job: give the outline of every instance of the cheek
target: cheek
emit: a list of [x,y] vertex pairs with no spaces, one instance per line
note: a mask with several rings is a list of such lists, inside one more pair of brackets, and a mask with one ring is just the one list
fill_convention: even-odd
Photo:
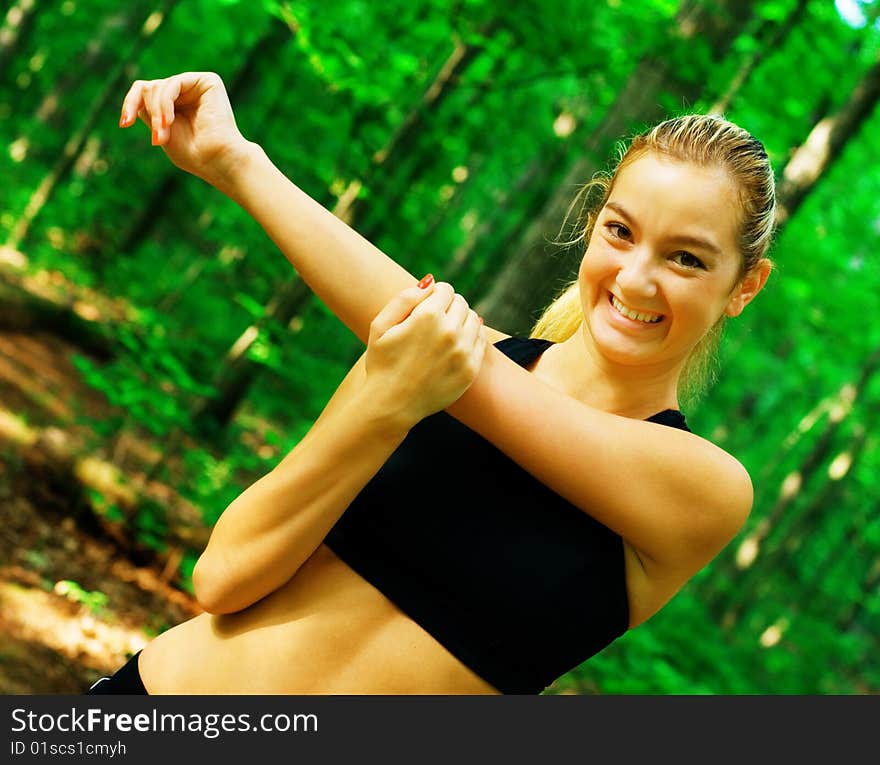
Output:
[[601,248],[594,242],[591,243],[586,250],[579,267],[579,277],[586,279],[595,278],[601,269],[604,259],[601,252]]
[[704,331],[716,323],[719,318],[723,313],[724,305],[715,300],[707,299],[704,295],[689,293],[675,297],[677,308],[676,312],[684,322],[686,326],[693,326],[695,330]]
[[589,278],[590,268],[590,264],[588,256],[585,255],[582,259],[579,267],[578,274],[578,280],[582,283]]
[[602,284],[613,276],[613,265],[608,258],[603,256],[601,248],[595,247],[590,248],[582,259],[579,267],[578,276],[582,295],[585,299],[603,289]]
[[596,289],[596,277],[595,270],[592,266],[591,262],[585,257],[581,263],[578,274],[578,279],[581,301],[584,305],[588,305],[592,300],[591,296],[593,295]]

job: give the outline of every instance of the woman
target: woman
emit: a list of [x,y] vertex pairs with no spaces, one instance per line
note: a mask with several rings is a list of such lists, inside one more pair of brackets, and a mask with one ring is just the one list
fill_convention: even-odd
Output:
[[767,258],[774,221],[774,177],[762,145],[731,122],[700,115],[669,120],[633,140],[610,179],[594,181],[603,196],[580,233],[587,246],[576,280],[548,309],[528,339],[485,328],[450,285],[412,276],[294,186],[237,128],[223,83],[214,73],[184,73],[161,80],[135,82],[124,99],[120,126],[143,120],[173,163],[221,190],[253,216],[318,296],[368,345],[308,434],[274,470],[251,486],[224,511],[192,575],[195,592],[206,613],[164,632],[112,678],[100,681],[90,692],[362,694],[441,693],[464,694],[535,693],[655,613],[736,535],[750,512],[753,496],[749,475],[734,457],[689,431],[678,406],[680,387],[705,355],[725,318],[736,316],[762,289],[773,266]]

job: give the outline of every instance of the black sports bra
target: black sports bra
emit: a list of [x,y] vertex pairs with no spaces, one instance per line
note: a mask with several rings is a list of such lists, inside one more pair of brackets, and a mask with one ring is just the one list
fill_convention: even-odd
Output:
[[[488,441],[443,411],[420,421],[326,535],[325,544],[479,676],[504,694],[537,694],[627,631],[629,619],[622,538],[534,478]],[[495,343],[497,348],[525,368],[553,343],[545,340],[511,337]],[[678,410],[666,410],[647,419],[687,431],[684,417]]]

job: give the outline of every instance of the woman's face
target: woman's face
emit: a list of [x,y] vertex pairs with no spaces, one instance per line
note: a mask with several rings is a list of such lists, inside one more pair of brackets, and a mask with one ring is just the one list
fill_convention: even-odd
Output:
[[608,200],[599,213],[578,276],[585,326],[598,351],[612,363],[631,365],[647,364],[673,368],[684,362],[695,345],[723,314],[736,316],[753,295],[738,282],[741,259],[735,240],[740,207],[733,184],[723,168],[702,167],[649,152],[624,167],[618,174]]

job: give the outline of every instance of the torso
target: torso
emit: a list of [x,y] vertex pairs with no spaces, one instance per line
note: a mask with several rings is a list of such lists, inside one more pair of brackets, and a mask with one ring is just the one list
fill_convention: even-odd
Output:
[[[498,694],[497,690],[474,673],[376,589],[322,544],[285,585],[243,611],[227,615],[202,614],[163,633],[145,647],[138,662],[142,679],[149,694]],[[625,569],[631,629],[655,614],[681,585],[674,582],[659,586],[660,578],[649,572],[635,549],[624,541]],[[538,369],[540,358],[529,370]]]
[[[163,633],[146,646],[140,658],[140,673],[150,694],[227,694],[231,692],[245,694],[495,694],[499,692],[465,666],[431,636],[393,605],[385,596],[346,565],[326,545],[321,545],[287,584],[243,611],[221,616],[204,613]],[[626,544],[626,573],[631,615],[630,628],[637,625],[663,604],[654,604],[648,584],[634,551]]]

